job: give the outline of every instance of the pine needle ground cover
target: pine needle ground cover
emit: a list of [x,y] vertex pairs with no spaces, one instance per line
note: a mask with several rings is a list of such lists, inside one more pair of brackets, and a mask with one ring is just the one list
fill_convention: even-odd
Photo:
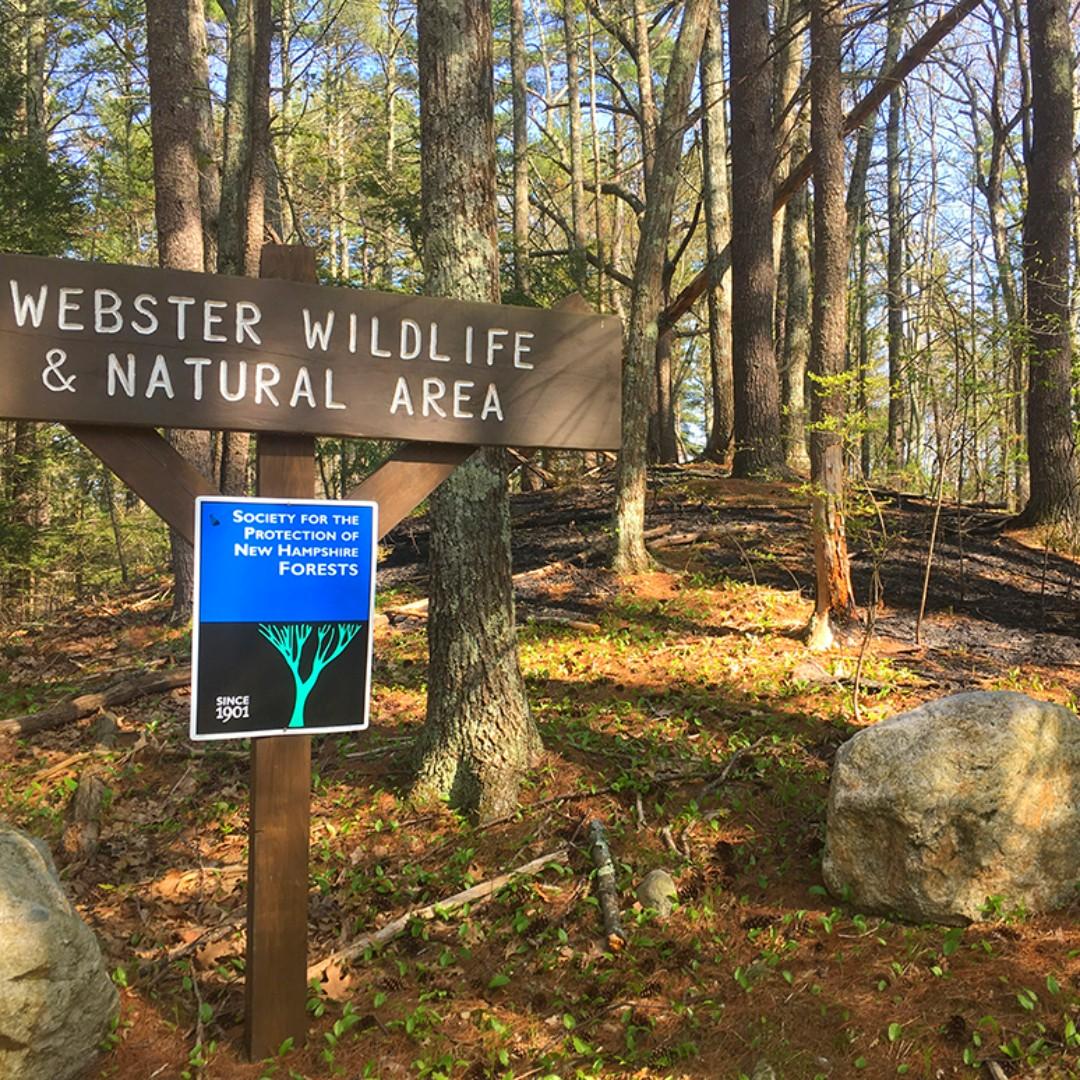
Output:
[[[942,541],[920,648],[911,640],[932,506],[896,499],[882,503],[888,541],[855,532],[853,547],[860,599],[874,570],[885,585],[874,640],[813,657],[799,641],[810,612],[805,496],[791,486],[735,484],[694,468],[656,476],[649,520],[658,570],[620,582],[601,567],[607,493],[595,488],[518,496],[514,505],[521,660],[546,748],[513,818],[477,829],[443,805],[412,806],[402,799],[410,742],[424,716],[424,521],[405,526],[383,552],[380,586],[388,623],[377,631],[371,731],[315,742],[310,876],[311,960],[314,964],[381,926],[555,850],[567,853],[481,902],[412,921],[394,941],[325,967],[311,989],[309,1042],[252,1065],[241,1057],[248,762],[243,745],[194,746],[186,739],[188,698],[183,689],[0,745],[0,815],[49,840],[73,900],[101,938],[122,995],[120,1019],[92,1075],[103,1077],[741,1077],[765,1060],[780,1077],[987,1076],[990,1060],[1008,1076],[1080,1076],[1080,904],[1037,919],[988,896],[986,922],[961,930],[862,916],[822,889],[820,867],[829,766],[837,746],[860,726],[958,689],[1017,689],[1076,708],[1080,687],[1074,560],[981,528],[987,515],[954,509]],[[187,663],[187,633],[167,625],[168,595],[154,584],[33,624],[3,628],[3,715],[30,712],[133,671]],[[627,945],[613,952],[603,936],[585,830],[591,818],[603,819],[615,860]],[[73,792],[88,773],[107,785],[95,852],[65,851]],[[667,921],[634,904],[634,885],[659,866],[675,877],[680,903]]]

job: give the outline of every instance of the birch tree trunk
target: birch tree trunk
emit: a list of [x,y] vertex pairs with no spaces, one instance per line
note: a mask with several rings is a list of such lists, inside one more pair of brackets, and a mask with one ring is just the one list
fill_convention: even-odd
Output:
[[[540,750],[539,736],[528,708],[518,662],[511,577],[506,455],[501,449],[478,450],[431,498],[431,583],[427,719],[416,749],[415,798],[445,797],[483,823],[515,809],[522,775]],[[483,0],[421,0],[418,8],[421,121],[423,263],[428,294],[497,303],[499,290],[496,232],[493,62],[490,5]]]

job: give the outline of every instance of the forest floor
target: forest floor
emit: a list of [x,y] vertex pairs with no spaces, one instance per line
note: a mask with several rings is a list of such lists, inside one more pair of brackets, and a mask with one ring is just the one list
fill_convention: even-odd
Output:
[[[1002,513],[945,505],[919,646],[914,631],[935,508],[924,499],[884,496],[851,530],[856,592],[865,602],[875,573],[882,588],[873,637],[820,656],[802,646],[811,589],[806,495],[790,485],[737,483],[702,465],[656,471],[648,519],[659,570],[620,582],[602,567],[611,488],[601,483],[515,496],[513,513],[521,663],[547,751],[526,782],[519,816],[479,830],[443,806],[411,806],[403,797],[408,742],[423,719],[426,640],[417,601],[425,592],[426,529],[422,518],[405,523],[382,548],[379,604],[389,619],[377,628],[371,729],[314,742],[309,958],[315,962],[389,920],[565,846],[565,857],[467,910],[416,924],[392,944],[331,968],[311,993],[308,1043],[255,1065],[244,1062],[242,1024],[248,758],[240,746],[190,743],[186,689],[116,707],[117,745],[102,747],[100,717],[0,743],[0,815],[49,841],[70,894],[101,940],[122,996],[119,1022],[90,1076],[120,1078],[594,1077],[778,1078],[1080,1076],[1080,901],[1050,916],[1000,910],[962,931],[862,915],[825,894],[820,868],[829,767],[837,747],[859,727],[960,689],[1017,689],[1076,708],[1080,698],[1080,562],[1045,550],[1046,536],[1002,534]],[[166,588],[159,581],[34,624],[0,629],[0,717],[26,713],[140,670],[188,662],[189,634],[168,624]],[[603,939],[583,825],[597,816],[607,824],[630,941],[614,953]],[[92,769],[108,787],[97,852],[88,858],[63,855],[64,816],[79,778]],[[666,922],[634,906],[633,886],[656,866],[675,876],[681,903]]]

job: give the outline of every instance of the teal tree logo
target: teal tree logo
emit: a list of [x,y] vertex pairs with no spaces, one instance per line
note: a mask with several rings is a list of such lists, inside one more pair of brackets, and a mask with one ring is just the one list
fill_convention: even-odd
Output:
[[292,673],[295,685],[295,702],[288,726],[292,728],[303,727],[306,702],[322,671],[340,655],[363,628],[362,624],[350,623],[321,624],[317,629],[314,652],[307,677],[301,677],[301,667],[306,645],[314,628],[307,624],[260,624],[258,628],[260,634],[278,650]]

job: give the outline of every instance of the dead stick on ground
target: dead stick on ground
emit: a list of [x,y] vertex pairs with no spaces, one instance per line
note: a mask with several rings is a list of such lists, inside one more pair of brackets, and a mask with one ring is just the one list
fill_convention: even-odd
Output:
[[708,783],[703,790],[702,795],[706,794],[721,786],[727,781],[735,767],[742,759],[751,754],[767,741],[767,736],[761,736],[753,744],[739,749],[729,758],[724,767],[716,778]]
[[102,709],[125,703],[146,695],[161,693],[189,684],[191,680],[190,666],[147,674],[143,677],[128,679],[114,684],[101,691],[81,695],[36,713],[0,720],[0,734],[22,735],[52,728],[90,716]]
[[308,968],[307,979],[320,979],[331,964],[352,959],[362,954],[366,949],[387,943],[403,933],[414,919],[432,919],[451,912],[465,905],[489,898],[502,887],[517,878],[534,875],[551,863],[567,857],[567,848],[561,848],[537,858],[515,869],[472,887],[443,900],[408,912],[375,931],[361,937]]
[[621,925],[617,887],[615,883],[615,869],[606,837],[603,822],[594,818],[589,824],[588,831],[590,849],[596,869],[596,889],[600,905],[605,936],[609,946],[614,951],[618,951],[626,945],[627,937]]

